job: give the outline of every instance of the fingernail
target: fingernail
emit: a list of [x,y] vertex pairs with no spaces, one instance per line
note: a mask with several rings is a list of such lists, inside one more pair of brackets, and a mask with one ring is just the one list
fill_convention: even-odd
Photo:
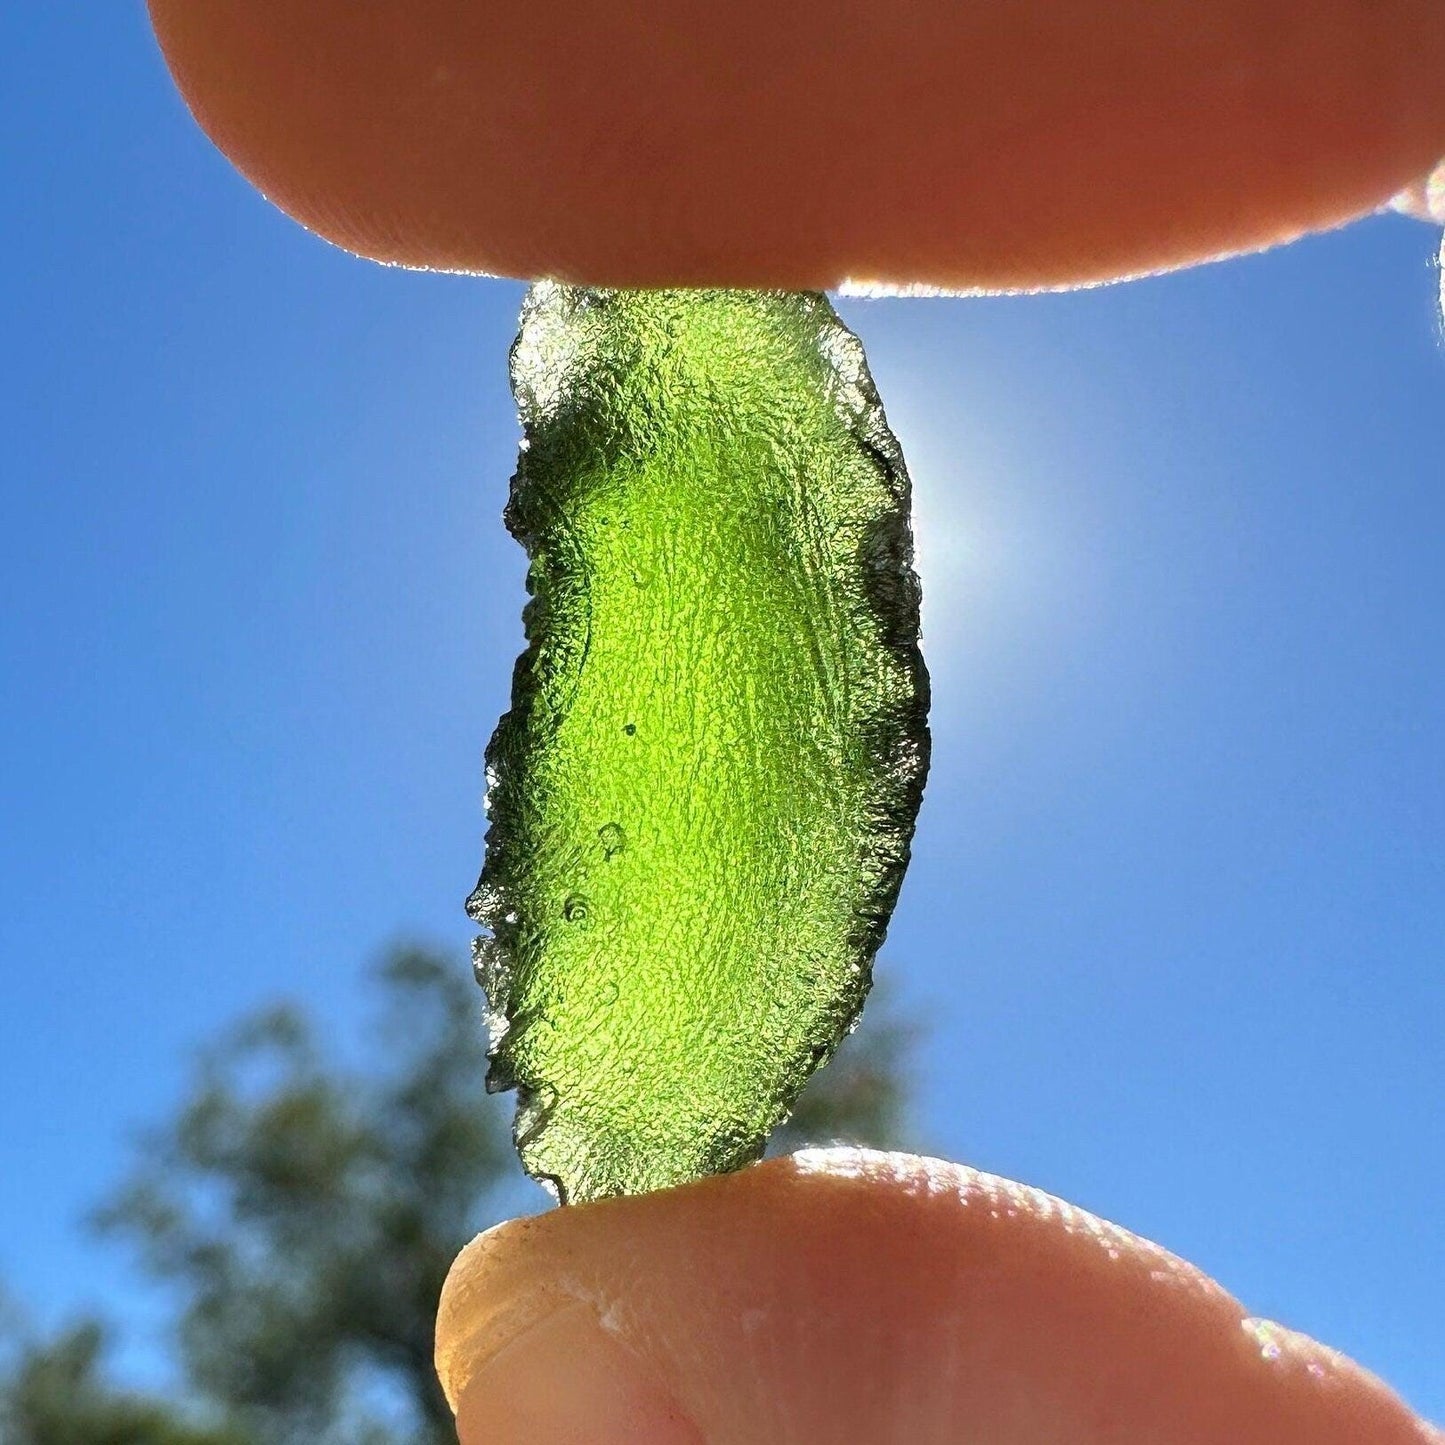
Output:
[[635,1445],[705,1445],[704,1438],[647,1362],[600,1326],[591,1308],[579,1303],[548,1316],[502,1349],[472,1376],[458,1403],[458,1428],[461,1445]]

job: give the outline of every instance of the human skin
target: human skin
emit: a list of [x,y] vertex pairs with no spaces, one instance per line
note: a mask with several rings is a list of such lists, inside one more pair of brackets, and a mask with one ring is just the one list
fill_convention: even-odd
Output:
[[727,5],[626,3],[622,0],[365,0],[150,0],[151,15],[176,80],[202,127],[262,191],[311,228],[350,250],[392,263],[604,284],[830,287],[850,277],[968,289],[1071,285],[1164,268],[1278,242],[1366,212],[1424,173],[1445,149],[1445,6],[1437,0],[846,0],[731,0]]
[[458,1413],[462,1445],[826,1445],[853,1440],[892,1445],[1439,1445],[1441,1438],[1377,1380],[1326,1347],[1256,1319],[1200,1272],[1154,1245],[1034,1190],[941,1161],[849,1150],[806,1153],[664,1192],[582,1206],[505,1224],[474,1241],[453,1266],[438,1320],[438,1370]]
[[[848,279],[970,290],[1074,285],[1148,272],[1278,243],[1373,210],[1445,155],[1445,6],[1438,0],[903,0],[648,6],[615,0],[149,0],[166,59],[197,119],[240,170],[295,218],[344,247],[382,261],[599,284],[828,287]],[[1032,1191],[935,1160],[838,1152],[774,1162],[674,1190],[512,1221],[477,1240],[455,1264],[439,1316],[438,1357],[466,1445],[787,1445],[851,1439],[924,1445],[1416,1445],[1445,1441],[1373,1378],[1322,1346],[1254,1321],[1216,1285],[1156,1247]]]

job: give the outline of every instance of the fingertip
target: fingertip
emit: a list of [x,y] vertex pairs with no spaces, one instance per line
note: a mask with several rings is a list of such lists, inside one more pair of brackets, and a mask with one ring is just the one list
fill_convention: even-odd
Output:
[[447,0],[147,0],[167,61],[198,122],[246,176],[299,221],[351,251],[396,264],[621,285],[833,286],[847,280],[968,290],[1081,285],[1275,244],[1376,209],[1445,154],[1445,11],[1436,0],[1216,0],[1181,6],[1146,0],[1037,0],[1001,5],[915,0],[886,14],[864,0],[821,6],[738,0],[727,6],[630,7],[594,0],[551,6]]
[[456,1405],[460,1445],[532,1445],[706,1445],[698,1429],[646,1360],[609,1332],[584,1303],[561,1307],[485,1358],[471,1376]]
[[[733,1445],[855,1438],[923,1444],[1038,1445],[1065,1438],[1073,1445],[1236,1445],[1245,1438],[1280,1445],[1425,1445],[1436,1437],[1378,1381],[1332,1351],[1253,1319],[1218,1285],[1162,1249],[1043,1193],[939,1161],[855,1151],[817,1151],[671,1191],[562,1210],[490,1231],[461,1255],[446,1286],[438,1329],[438,1365],[467,1441],[533,1397],[575,1408],[578,1393],[545,1384],[552,1377],[605,1382],[598,1418],[648,1423],[635,1439]],[[570,1438],[550,1415],[547,1432],[495,1438]],[[550,1364],[522,1368],[540,1342]]]

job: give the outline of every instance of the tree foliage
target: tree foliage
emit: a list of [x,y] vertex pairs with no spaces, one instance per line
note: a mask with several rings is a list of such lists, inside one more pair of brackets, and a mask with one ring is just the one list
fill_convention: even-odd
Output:
[[190,1422],[183,1410],[171,1402],[149,1399],[116,1388],[104,1379],[100,1367],[105,1341],[103,1328],[92,1321],[70,1328],[48,1342],[25,1339],[12,1342],[5,1385],[0,1394],[0,1438],[8,1445],[251,1445],[244,1435],[223,1425],[208,1429]]
[[[6,1445],[417,1445],[451,1445],[456,1436],[431,1368],[435,1304],[451,1259],[474,1233],[516,1209],[519,1176],[506,1125],[511,1105],[484,1096],[485,1044],[479,997],[464,969],[434,954],[408,949],[389,958],[380,971],[383,1026],[363,1067],[344,1067],[322,1046],[316,1024],[295,1007],[278,1007],[243,1022],[201,1055],[191,1091],[171,1120],[144,1139],[134,1174],[99,1216],[103,1229],[130,1242],[147,1272],[171,1287],[178,1304],[176,1347],[187,1399],[179,1403],[142,1399],[109,1385],[101,1367],[104,1333],[93,1323],[16,1349],[0,1383],[0,1420]],[[789,1147],[813,1141],[895,1142],[903,1120],[910,1030],[884,1007],[811,1086],[779,1141]]]

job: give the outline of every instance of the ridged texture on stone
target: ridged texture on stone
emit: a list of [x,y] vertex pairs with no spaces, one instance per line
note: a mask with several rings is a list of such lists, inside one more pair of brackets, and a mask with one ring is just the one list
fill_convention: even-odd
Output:
[[505,520],[530,557],[527,650],[516,665],[512,704],[489,745],[486,867],[467,910],[490,933],[476,947],[493,1026],[492,1089],[519,1088],[516,1142],[526,1168],[572,1201],[661,1187],[747,1163],[857,1017],[902,878],[928,760],[927,680],[918,647],[919,610],[908,519],[909,481],[856,341],[822,295],[720,291],[598,291],[543,283],[528,293],[511,372],[526,437]]

